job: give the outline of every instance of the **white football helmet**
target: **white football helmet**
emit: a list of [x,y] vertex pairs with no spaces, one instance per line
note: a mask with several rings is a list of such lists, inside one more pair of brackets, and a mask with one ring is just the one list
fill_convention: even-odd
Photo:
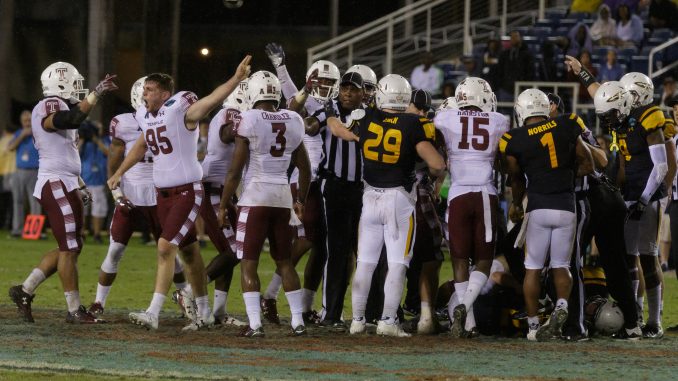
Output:
[[644,74],[637,72],[631,72],[624,75],[619,81],[625,89],[629,92],[632,97],[632,107],[634,108],[647,105],[653,101],[654,93],[654,85],[650,78]]
[[381,79],[377,85],[376,96],[376,106],[380,109],[392,109],[398,111],[405,111],[409,104],[412,91],[409,82],[402,76],[395,74],[389,74]]
[[437,109],[437,111],[440,111],[448,109],[452,109],[456,110],[460,108],[457,104],[456,99],[455,97],[447,97],[441,104]]
[[585,306],[584,310],[587,322],[590,325],[599,333],[605,335],[610,335],[619,331],[622,327],[624,323],[624,317],[622,312],[616,303],[606,298],[600,296],[596,296],[587,300]]
[[137,111],[140,107],[145,105],[143,98],[143,90],[146,78],[146,76],[140,78],[132,85],[131,92],[130,97],[131,95],[131,103],[132,107]]
[[307,81],[313,71],[317,69],[318,71],[318,79],[324,79],[333,81],[331,85],[322,84],[318,81],[314,83],[310,96],[322,102],[325,102],[329,99],[335,98],[338,94],[339,90],[340,76],[340,72],[336,65],[329,61],[325,60],[320,60],[313,63],[309,68],[306,75],[306,79]]
[[376,88],[377,84],[377,78],[375,72],[369,67],[365,65],[352,65],[345,73],[356,72],[362,76],[364,84],[364,88],[366,96],[372,96]]
[[611,130],[615,130],[619,127],[621,122],[628,116],[631,110],[632,97],[620,81],[608,81],[599,87],[594,96],[594,100],[595,112],[600,119],[603,126]]
[[277,77],[272,73],[268,71],[258,71],[251,75],[247,83],[247,88],[246,92],[248,105],[250,108],[254,107],[257,102],[262,101],[274,101],[278,106],[281,98],[281,86]]
[[48,66],[41,74],[41,80],[44,96],[57,96],[61,98],[66,99],[74,103],[81,101],[89,93],[88,89],[85,89],[83,84],[84,78],[72,64],[64,62],[56,62]]
[[548,119],[550,112],[550,104],[547,95],[543,92],[537,89],[527,89],[520,94],[517,99],[514,108],[515,113],[518,126],[522,127],[528,118],[538,116],[542,116]]
[[245,80],[240,82],[230,95],[224,100],[223,104],[223,108],[231,108],[243,112],[248,109],[247,94],[248,82],[249,81]]
[[467,77],[458,85],[455,91],[455,97],[459,108],[474,106],[480,108],[482,111],[487,112],[493,111],[492,108],[493,99],[496,99],[489,84],[483,79],[476,77]]

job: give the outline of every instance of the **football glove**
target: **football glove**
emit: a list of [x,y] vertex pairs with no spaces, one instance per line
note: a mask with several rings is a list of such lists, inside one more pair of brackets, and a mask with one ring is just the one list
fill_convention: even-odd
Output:
[[285,65],[285,54],[283,49],[281,45],[277,43],[273,42],[269,43],[265,46],[265,52],[275,68]]
[[88,188],[84,186],[78,189],[82,200],[83,204],[85,207],[91,205],[92,201],[92,195]]
[[642,201],[638,201],[630,204],[627,208],[626,221],[631,220],[637,221],[640,220],[646,206],[647,205],[641,202]]

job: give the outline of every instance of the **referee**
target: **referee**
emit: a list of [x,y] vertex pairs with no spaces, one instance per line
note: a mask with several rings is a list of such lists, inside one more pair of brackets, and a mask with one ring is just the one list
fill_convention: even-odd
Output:
[[328,117],[335,116],[345,123],[353,110],[362,108],[363,88],[364,83],[359,73],[347,73],[341,78],[339,96],[328,103],[325,108],[306,119],[307,131],[309,135],[320,133],[323,140],[324,157],[320,164],[319,175],[322,179],[321,188],[323,195],[327,237],[326,242],[328,255],[324,270],[323,285],[323,308],[320,325],[338,331],[346,331],[346,324],[341,320],[345,295],[352,271],[354,254],[357,248],[357,240],[358,224],[362,208],[362,164],[360,150],[357,142],[349,142],[333,136],[327,128],[326,121]]

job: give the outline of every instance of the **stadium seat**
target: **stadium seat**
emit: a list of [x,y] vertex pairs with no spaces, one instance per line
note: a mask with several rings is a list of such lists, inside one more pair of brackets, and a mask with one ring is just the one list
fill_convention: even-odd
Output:
[[667,40],[656,37],[651,37],[647,39],[644,46],[656,46],[661,44]]
[[670,29],[666,28],[659,28],[661,29],[656,29],[652,32],[651,37],[652,38],[656,38],[662,41],[666,41],[672,38],[673,37],[673,33]]
[[559,23],[560,27],[564,27],[568,28],[568,31],[576,24],[580,21],[578,19],[568,18],[566,19],[561,19]]
[[608,46],[594,46],[592,50],[592,55],[595,55],[601,57],[605,57],[609,49],[615,49],[614,47]]
[[648,70],[648,56],[637,55],[632,57],[630,64],[630,71],[640,72],[643,73],[647,74]]

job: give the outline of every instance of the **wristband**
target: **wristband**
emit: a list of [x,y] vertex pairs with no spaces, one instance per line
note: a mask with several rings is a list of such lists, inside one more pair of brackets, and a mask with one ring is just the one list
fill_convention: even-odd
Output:
[[579,81],[588,89],[589,86],[595,83],[596,83],[596,81],[592,74],[587,70],[583,67],[582,66],[581,70],[578,75]]
[[87,102],[92,106],[94,106],[97,102],[99,98],[98,94],[94,91],[88,94],[86,98]]

